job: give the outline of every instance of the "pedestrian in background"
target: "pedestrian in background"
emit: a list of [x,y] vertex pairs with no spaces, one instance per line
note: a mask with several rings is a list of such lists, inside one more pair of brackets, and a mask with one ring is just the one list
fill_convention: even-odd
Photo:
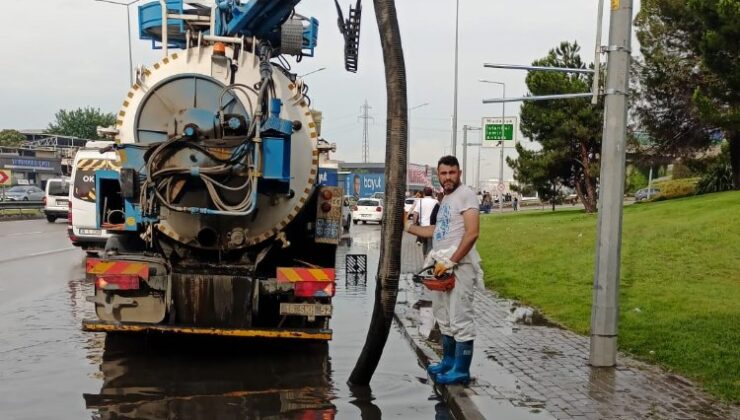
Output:
[[[437,200],[433,197],[433,191],[431,187],[425,187],[423,191],[424,196],[416,201],[415,205],[412,211],[413,216],[416,223],[415,224],[423,227],[432,225],[431,221],[431,217],[435,209],[439,204]],[[431,238],[426,238],[418,237],[417,242],[420,242],[422,246],[422,251],[425,259],[431,248]]]
[[461,172],[458,160],[453,156],[443,156],[438,163],[438,176],[446,194],[440,204],[435,226],[416,226],[407,221],[404,226],[406,231],[417,236],[433,239],[433,246],[429,256],[435,260],[434,275],[438,277],[451,273],[455,276],[455,286],[447,292],[433,291],[433,313],[442,334],[443,357],[440,363],[431,365],[426,369],[437,384],[469,383],[475,335],[473,300],[475,287],[482,287],[482,271],[480,267],[480,257],[475,247],[479,232],[479,214],[478,201],[474,193],[470,188],[461,185],[460,178]]

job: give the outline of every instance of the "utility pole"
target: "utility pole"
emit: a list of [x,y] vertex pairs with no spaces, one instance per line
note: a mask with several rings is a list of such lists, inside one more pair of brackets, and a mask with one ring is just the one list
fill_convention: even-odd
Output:
[[[479,149],[482,144],[480,142],[476,143],[468,143],[467,136],[467,131],[480,131],[482,127],[472,127],[467,125],[463,125],[463,159],[462,166],[463,170],[462,172],[463,180],[463,184],[467,186],[467,172],[469,172],[467,164],[467,152],[468,146],[479,146]],[[478,159],[478,172],[480,168],[479,164],[480,162],[480,152],[479,150]],[[477,181],[476,186],[477,188],[478,183]]]
[[456,156],[457,133],[458,111],[458,52],[459,30],[459,0],[456,0],[456,13],[455,36],[455,49],[454,56],[455,54],[454,79],[454,90],[452,128],[451,153],[452,156]]
[[608,51],[604,120],[605,118],[601,157],[601,166],[598,211],[598,227],[591,324],[591,335],[589,363],[596,367],[615,367],[616,361],[619,309],[619,292],[621,239],[625,166],[625,155],[628,83],[630,63],[632,18],[632,0],[612,0]]
[[364,105],[361,107],[363,111],[361,116],[357,118],[363,120],[363,144],[362,159],[363,163],[367,163],[369,160],[369,149],[368,126],[368,120],[372,120],[375,121],[373,117],[369,115],[369,110],[373,108],[367,104],[367,100],[365,100]]

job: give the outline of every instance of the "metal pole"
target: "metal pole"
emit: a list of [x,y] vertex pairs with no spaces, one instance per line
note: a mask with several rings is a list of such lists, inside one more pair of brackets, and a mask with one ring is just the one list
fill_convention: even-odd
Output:
[[467,164],[467,148],[468,150],[467,135],[468,125],[463,125],[463,155],[462,160],[463,160],[462,164],[463,168],[462,173],[463,181],[463,185],[467,185],[467,173],[468,169]]
[[455,37],[455,55],[454,78],[454,100],[453,111],[452,130],[451,153],[452,156],[456,156],[457,126],[458,114],[458,49],[459,27],[459,0],[456,0],[456,14]]
[[130,4],[126,4],[127,21],[128,41],[129,63],[129,71],[130,85],[133,86],[133,75],[132,52],[131,36],[130,13]]
[[651,165],[649,172],[649,179],[647,195],[647,200],[650,200],[651,196],[652,181],[653,173],[653,169]]
[[479,192],[481,190],[480,186],[481,180],[480,171],[481,153],[482,145],[482,141],[481,139],[478,149],[477,163],[476,178],[476,187]]
[[[501,128],[502,130],[500,158],[500,164],[499,181],[500,185],[504,185],[504,158],[505,126],[505,102],[502,102],[502,123]],[[503,191],[499,188],[499,209],[500,213],[503,213]],[[506,97],[505,87],[506,87],[505,83],[502,83],[503,93],[504,100]]]
[[589,363],[596,367],[613,367],[616,363],[619,305],[619,287],[624,178],[625,174],[625,155],[628,84],[631,48],[632,0],[612,1],[607,66],[604,128],[601,157],[601,171],[599,181],[599,212],[591,324],[591,335]]

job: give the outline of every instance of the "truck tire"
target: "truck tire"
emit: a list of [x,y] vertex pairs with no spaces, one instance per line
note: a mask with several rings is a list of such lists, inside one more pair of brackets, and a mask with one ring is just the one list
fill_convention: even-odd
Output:
[[47,215],[46,218],[46,220],[50,223],[54,223],[56,220],[57,219],[56,216],[51,215]]

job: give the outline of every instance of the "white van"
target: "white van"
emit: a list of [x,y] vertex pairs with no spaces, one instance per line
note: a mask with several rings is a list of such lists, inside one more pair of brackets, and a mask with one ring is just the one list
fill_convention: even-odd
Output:
[[69,193],[69,204],[68,233],[73,245],[78,246],[87,251],[102,250],[110,234],[97,226],[96,191],[95,171],[103,169],[114,170],[120,170],[120,164],[117,153],[112,150],[101,153],[102,150],[111,146],[114,142],[106,141],[90,141],[76,153],[72,169],[71,186]]
[[54,223],[58,217],[59,218],[68,219],[69,203],[70,180],[65,178],[55,178],[47,180],[45,189],[44,206],[43,211],[49,223]]

